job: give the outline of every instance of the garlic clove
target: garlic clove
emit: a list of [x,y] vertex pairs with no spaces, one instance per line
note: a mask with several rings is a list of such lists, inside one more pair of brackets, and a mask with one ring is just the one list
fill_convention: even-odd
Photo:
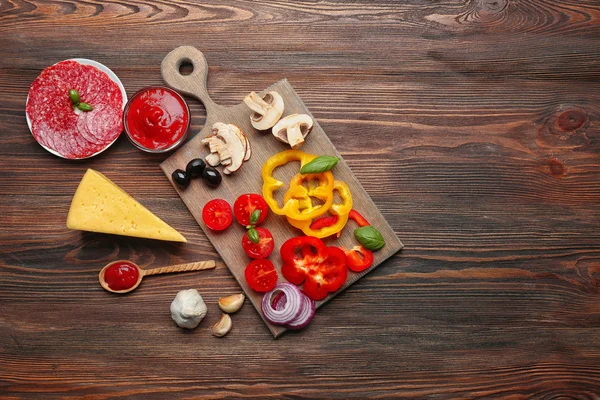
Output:
[[238,294],[220,298],[219,297],[218,304],[222,311],[229,313],[234,313],[240,309],[244,302],[246,296],[242,293]]
[[218,337],[222,337],[224,336],[231,330],[232,326],[232,322],[231,317],[227,314],[222,314],[221,318],[220,319],[212,328],[212,335]]

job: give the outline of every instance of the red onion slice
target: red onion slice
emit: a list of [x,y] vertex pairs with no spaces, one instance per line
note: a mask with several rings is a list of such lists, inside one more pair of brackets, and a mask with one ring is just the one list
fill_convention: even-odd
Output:
[[[264,317],[271,323],[279,325],[285,325],[296,319],[304,310],[303,294],[295,285],[285,282],[281,282],[276,285],[274,289],[264,295],[262,302],[262,309]],[[275,298],[280,292],[284,295],[279,299]],[[281,299],[285,296],[285,302]],[[273,302],[274,297],[277,302]]]
[[272,298],[271,303],[271,307],[276,310],[279,311],[283,310],[287,302],[287,298],[283,292],[277,292]]
[[311,299],[306,295],[302,294],[304,307],[302,312],[293,320],[286,325],[287,328],[296,330],[301,329],[308,325],[314,316],[316,308],[315,301]]

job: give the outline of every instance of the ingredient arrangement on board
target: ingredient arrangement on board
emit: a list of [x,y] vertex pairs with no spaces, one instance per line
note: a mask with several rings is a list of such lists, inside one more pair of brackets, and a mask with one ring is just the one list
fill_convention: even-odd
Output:
[[[182,46],[169,53],[162,62],[161,73],[168,87],[151,86],[140,90],[128,99],[121,83],[108,68],[92,60],[76,59],[63,61],[46,68],[31,85],[26,107],[27,119],[33,138],[52,154],[69,159],[89,158],[107,149],[124,130],[131,143],[142,151],[158,154],[180,148],[160,165],[163,170],[242,288],[244,292],[220,298],[218,304],[222,313],[211,328],[212,336],[223,337],[232,330],[232,316],[248,298],[275,337],[287,329],[301,329],[310,324],[318,307],[402,248],[401,243],[321,128],[285,79],[261,93],[251,92],[238,106],[221,107],[211,100],[206,89],[207,64],[202,53],[192,47]],[[68,229],[186,243],[184,236],[158,217],[100,172],[87,168],[73,197],[66,222]],[[122,294],[134,291],[147,275],[215,269],[213,260],[156,268],[142,268],[128,260],[114,260],[99,271],[99,284],[109,292]],[[179,327],[195,329],[207,315],[208,308],[199,292],[192,288],[178,292],[170,306],[172,319]],[[200,99],[206,107],[207,117],[205,127],[185,144],[191,120],[190,110],[182,94]],[[193,73],[184,76],[178,72],[182,61],[192,61]]]

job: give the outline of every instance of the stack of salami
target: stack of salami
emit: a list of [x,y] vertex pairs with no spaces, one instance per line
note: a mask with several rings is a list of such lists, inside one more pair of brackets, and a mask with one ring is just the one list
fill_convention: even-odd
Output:
[[[84,65],[68,59],[47,68],[35,79],[30,88],[26,111],[31,123],[31,130],[34,137],[40,144],[66,158],[73,159],[87,158],[103,150],[113,143],[123,130],[122,114],[124,99],[119,86],[105,73],[92,65]],[[92,106],[94,110],[85,112],[75,108],[68,94],[71,89],[77,90],[80,96],[80,101]]]

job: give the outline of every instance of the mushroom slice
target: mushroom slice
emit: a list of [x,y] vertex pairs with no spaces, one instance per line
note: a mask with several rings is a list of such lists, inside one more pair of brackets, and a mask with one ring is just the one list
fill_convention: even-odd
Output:
[[219,153],[212,153],[205,157],[206,162],[207,162],[210,166],[215,167],[219,165],[220,163],[220,158],[218,154]]
[[249,141],[246,136],[246,154],[244,158],[244,161],[248,161],[251,157],[252,153],[252,149]]
[[244,98],[244,102],[250,109],[254,111],[250,118],[253,127],[258,130],[266,130],[273,127],[282,116],[284,109],[284,103],[282,98],[276,91],[271,91],[261,98],[262,97],[253,91]]
[[211,153],[205,158],[207,163],[211,166],[215,167],[219,165],[221,160],[221,154],[228,156],[222,153],[226,152],[227,146],[225,142],[216,136],[218,130],[213,128],[213,131],[206,137],[201,140],[201,144],[202,143],[208,146]]
[[273,127],[272,132],[275,137],[282,142],[287,143],[294,149],[296,149],[302,146],[304,142],[304,138],[309,134],[313,126],[313,120],[308,114],[292,114],[282,119]]
[[223,172],[228,175],[233,172],[237,171],[241,166],[246,153],[246,145],[237,133],[235,132],[240,130],[234,125],[219,123],[215,123],[212,128],[217,130],[215,137],[220,139],[226,144],[226,150],[222,149],[219,153],[221,164],[228,166],[226,167]]
[[250,143],[248,138],[245,134],[240,128],[235,125],[231,124],[227,125],[234,128],[232,128],[236,134],[244,144],[245,146],[245,153],[243,161],[248,161],[250,158],[252,153]]
[[245,152],[244,161],[248,161],[251,157],[252,153],[252,151],[249,139],[248,138],[241,129],[239,131],[243,140],[245,143],[246,147]]
[[235,125],[218,122],[213,125],[211,133],[200,142],[207,145],[212,153],[205,157],[207,163],[214,167],[220,164],[226,167],[222,172],[228,175],[239,169],[244,161],[250,158],[251,153],[249,141],[241,129]]
[[209,137],[202,140],[202,143],[208,145],[210,153],[218,153],[223,150],[226,146],[225,142],[218,138],[213,136],[214,137]]
[[247,161],[246,157],[248,150],[249,146],[249,142],[246,136],[240,128],[235,125],[231,124],[229,124],[229,125],[234,132],[242,142],[244,145],[244,152],[245,152],[243,161]]

